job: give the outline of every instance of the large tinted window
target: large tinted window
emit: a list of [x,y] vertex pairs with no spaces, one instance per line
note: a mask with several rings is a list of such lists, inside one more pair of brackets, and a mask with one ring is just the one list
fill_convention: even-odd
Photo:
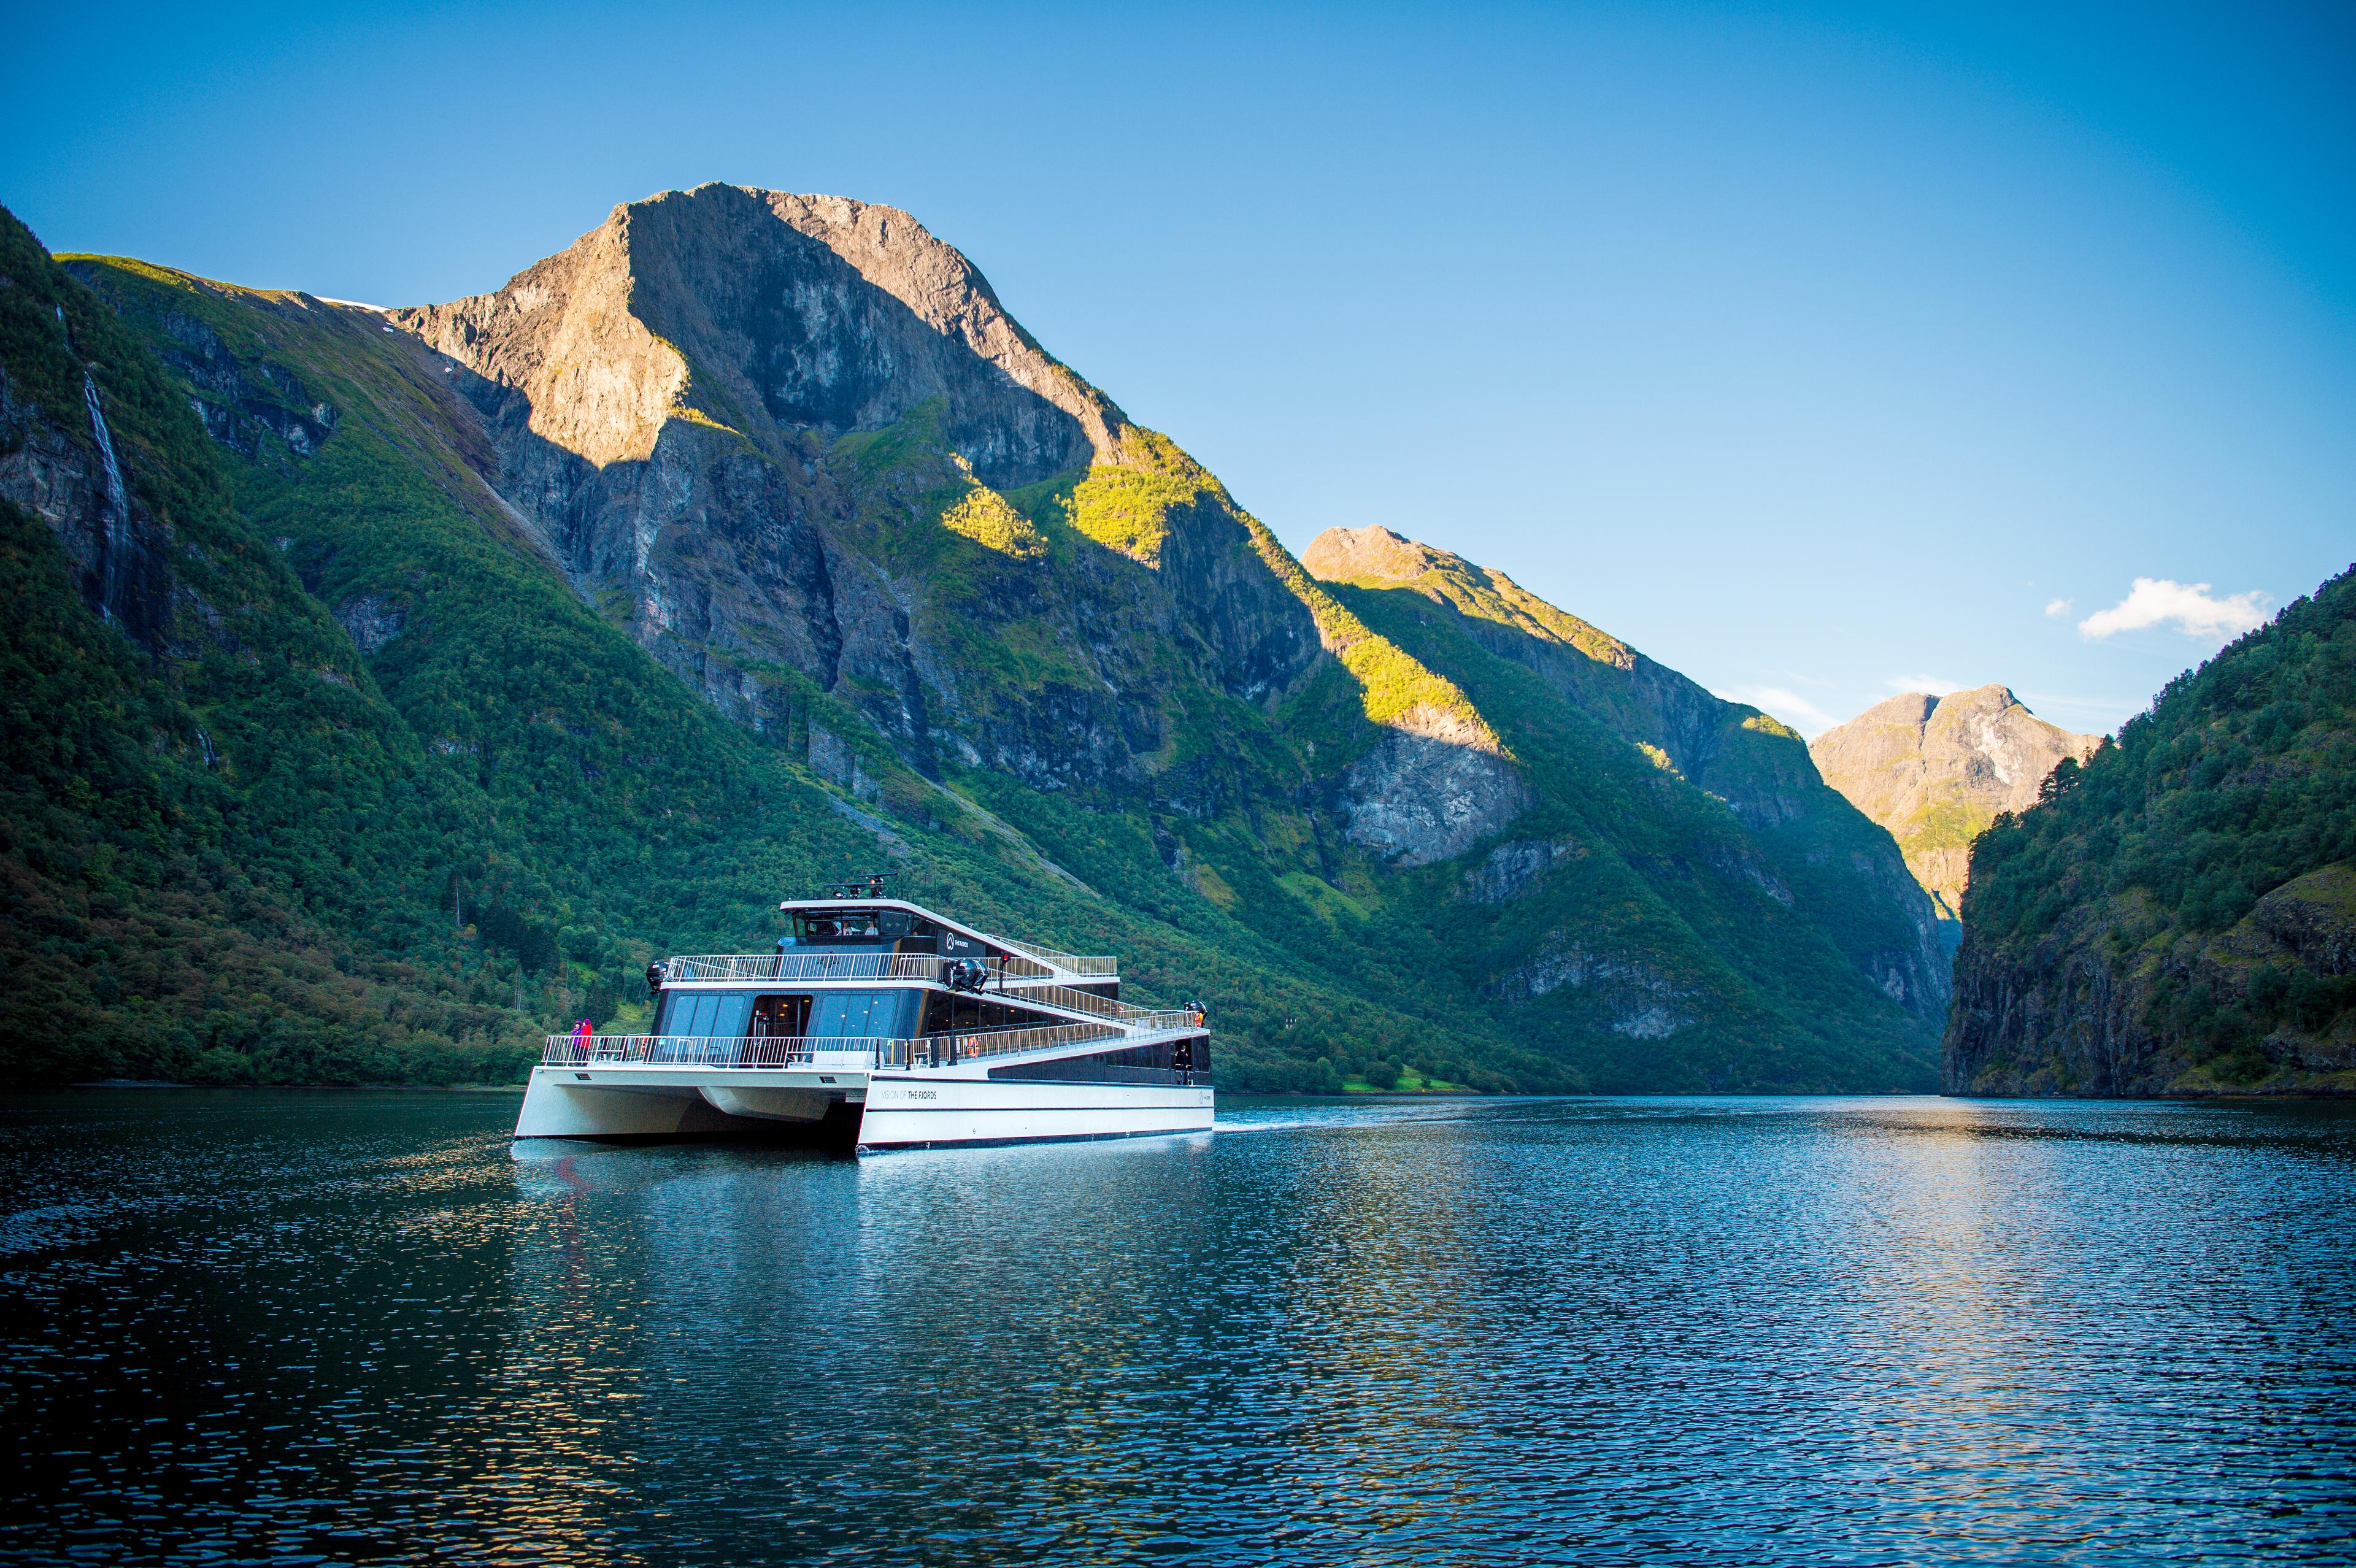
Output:
[[1068,1021],[1055,1016],[963,994],[935,992],[927,993],[923,1019],[925,1034],[941,1034],[1051,1026]]
[[1077,1083],[1120,1083],[1148,1084],[1188,1083],[1208,1087],[1212,1083],[1208,1038],[1198,1036],[1186,1040],[1188,1066],[1179,1066],[1178,1042],[1166,1041],[1151,1045],[990,1069],[991,1078]]
[[665,997],[665,1017],[657,1032],[666,1035],[737,1037],[745,1035],[755,994],[748,992],[672,992]]
[[905,1000],[916,993],[901,990],[883,991],[846,991],[821,993],[816,997],[807,1032],[813,1037],[860,1038],[867,1037],[899,1038],[905,1033],[900,1017]]

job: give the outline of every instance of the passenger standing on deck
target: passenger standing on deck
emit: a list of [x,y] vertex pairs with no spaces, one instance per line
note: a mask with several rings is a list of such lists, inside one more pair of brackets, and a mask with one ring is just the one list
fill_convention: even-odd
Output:
[[573,1030],[573,1040],[577,1053],[585,1057],[593,1031],[591,1021],[585,1018],[577,1020]]

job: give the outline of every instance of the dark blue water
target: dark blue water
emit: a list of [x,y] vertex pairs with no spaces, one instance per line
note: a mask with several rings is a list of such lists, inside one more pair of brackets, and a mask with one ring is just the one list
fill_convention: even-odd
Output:
[[2356,1114],[2335,1108],[1956,1103],[1925,1099],[1386,1103],[1240,1109],[1214,1135],[1137,1143],[889,1155],[850,1163],[712,1148],[509,1150],[510,1095],[122,1092],[13,1102],[0,1112],[0,1264],[9,1316],[0,1421],[12,1448],[0,1555],[18,1561],[1044,1562],[1391,1563],[2349,1560],[2356,1552]]

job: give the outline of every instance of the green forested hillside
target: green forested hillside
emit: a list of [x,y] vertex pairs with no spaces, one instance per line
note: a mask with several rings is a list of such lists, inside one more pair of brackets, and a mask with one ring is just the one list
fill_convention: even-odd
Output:
[[1944,1077],[1959,1092],[2115,1093],[2356,1091],[2356,574],[2343,573],[2169,686],[2083,766],[2064,759],[2030,810],[1999,817],[1974,849]]
[[[62,303],[99,374],[114,436],[167,529],[184,606],[158,654],[107,630],[79,599],[47,528],[11,513],[12,600],[34,613],[0,629],[10,662],[8,962],[22,1066],[40,1074],[284,1080],[513,1078],[541,1030],[584,1009],[605,1019],[637,997],[636,973],[660,953],[764,946],[775,900],[870,864],[897,869],[913,892],[1051,941],[1119,944],[1143,994],[1213,997],[1248,1081],[1258,1039],[1314,1040],[1341,1060],[1432,1057],[1412,1019],[1305,976],[1269,942],[1142,879],[1140,915],[1084,891],[1019,838],[913,773],[846,712],[836,722],[886,786],[882,837],[779,748],[725,721],[578,598],[503,515],[451,445],[464,435],[412,351],[366,316],[300,298],[218,288],[131,265],[90,269],[145,342],[11,229],[11,344],[44,352],[38,306]],[[308,455],[238,432],[220,448],[166,387],[156,349],[236,381],[237,404],[259,429],[327,401],[336,425]],[[1547,1063],[1456,1018],[1452,1038],[1490,1084],[1559,1083]],[[331,611],[360,603],[384,639],[365,656]],[[1193,919],[1196,933],[1151,920],[1158,903]]]
[[[1918,976],[1885,965],[1893,902],[1841,869],[1863,819],[1805,826],[1784,804],[1820,788],[1795,741],[1748,709],[1719,714],[1713,779],[1685,778],[1639,728],[1612,720],[1608,681],[1585,704],[1464,637],[1436,636],[1386,594],[1318,584],[1174,445],[1124,424],[1119,458],[1000,490],[980,478],[971,420],[937,398],[863,430],[759,432],[748,392],[697,364],[645,473],[649,483],[691,460],[734,513],[640,528],[640,546],[672,573],[631,588],[599,561],[597,539],[520,512],[489,481],[518,482],[505,394],[372,313],[94,257],[59,269],[13,221],[5,233],[0,489],[31,508],[10,513],[6,848],[11,1040],[38,1077],[511,1080],[544,1029],[582,1013],[627,1022],[645,963],[665,953],[766,946],[776,899],[874,865],[896,869],[909,893],[1043,941],[1120,954],[1138,995],[1209,1002],[1231,1087],[1338,1088],[1344,1078],[1503,1088],[1882,1088],[1922,1082],[1929,1036]],[[1419,859],[1356,830],[1399,723],[1455,737],[1436,752],[1498,813]],[[809,625],[845,640],[786,658],[744,633],[776,604],[820,590],[843,601]],[[134,499],[112,514],[80,379],[89,364]],[[109,607],[123,560],[159,611],[143,622]],[[1414,802],[1430,759],[1401,752],[1388,799]],[[106,516],[141,542],[91,568]],[[1289,644],[1283,604],[1307,605],[1318,645]]]

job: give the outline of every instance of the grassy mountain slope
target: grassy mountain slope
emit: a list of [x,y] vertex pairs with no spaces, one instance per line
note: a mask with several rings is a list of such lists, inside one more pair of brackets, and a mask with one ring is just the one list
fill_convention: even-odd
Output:
[[43,518],[0,502],[8,616],[0,619],[5,804],[0,809],[7,987],[0,989],[0,1025],[18,1071],[39,1079],[87,1074],[361,1078],[512,1076],[521,1020],[486,994],[473,962],[439,931],[421,880],[438,872],[412,862],[411,846],[466,844],[467,792],[401,724],[346,636],[235,510],[212,446],[180,393],[111,311],[62,274],[14,219],[0,219],[0,368],[10,413],[0,453],[13,477],[38,465],[53,505],[69,512],[102,470],[102,444],[82,391],[86,366],[128,489],[113,568],[147,582],[159,610],[134,637],[66,556]]
[[2114,1094],[2356,1092],[2356,573],[2343,573],[2170,685],[2083,765],[2063,759],[2029,810],[1998,817],[1974,850],[1943,1075],[1951,1090],[1974,1093]]
[[[1463,695],[1353,621],[1357,643],[1279,714],[1231,692],[1205,673],[1220,662],[1156,591],[1151,560],[1173,531],[1172,515],[1215,511],[1248,548],[1280,549],[1213,480],[1152,432],[1130,430],[1129,446],[1151,470],[1102,464],[1001,494],[980,483],[950,451],[929,403],[880,432],[849,434],[832,445],[826,468],[855,500],[853,542],[898,580],[924,583],[911,620],[942,661],[970,745],[936,746],[925,758],[949,795],[980,805],[1053,861],[1117,903],[1270,966],[1289,966],[1438,1028],[1387,1045],[1335,1027],[1323,1008],[1232,1000],[1261,1020],[1252,1041],[1270,1049],[1258,1083],[1326,1088],[1382,1061],[1429,1066],[1435,1079],[1476,1085],[1580,1086],[1551,1042],[1511,1045],[1473,993],[1431,986],[1357,922],[1334,923],[1326,875],[1383,898],[1384,866],[1315,808],[1321,783],[1376,742],[1402,690],[1471,710]],[[1362,651],[1387,659],[1387,681],[1352,675],[1348,659]],[[1108,720],[1098,694],[1119,692]]]
[[[1093,882],[1179,920],[1196,892],[1364,994],[1395,997],[1412,987],[1489,1007],[1587,1088],[1922,1088],[1933,1081],[1932,1028],[1869,977],[1870,952],[1916,952],[1921,933],[1893,925],[1879,888],[1862,888],[1847,857],[1879,847],[1884,885],[1912,892],[1884,837],[1817,782],[1798,738],[1749,709],[1717,714],[1717,776],[1742,781],[1747,800],[1803,793],[1814,812],[1769,812],[1756,828],[1528,670],[1488,652],[1453,619],[1419,614],[1423,598],[1315,581],[1285,557],[1328,642],[1343,650],[1333,666],[1269,713],[1203,687],[1177,665],[1163,672],[1164,770],[1148,779],[1040,792],[993,770],[948,765],[948,776]],[[1539,845],[1550,862],[1541,886],[1481,898],[1480,866],[1394,867],[1333,828],[1313,801],[1375,743],[1374,720],[1417,708],[1459,710],[1535,781],[1542,800],[1491,853],[1510,859]],[[1214,479],[1173,465],[1160,491],[1103,469],[1010,496],[1033,530],[992,580],[951,603],[971,635],[1008,646],[1053,644],[1052,617],[1032,615],[1073,532],[1151,550],[1168,510],[1229,500]],[[1483,1076],[1444,1044],[1419,1058],[1451,1082]],[[1120,506],[1090,515],[1089,485],[1113,490]],[[1625,700],[1607,683],[1601,707],[1615,717]],[[1573,619],[1532,599],[1537,612],[1567,624]]]

